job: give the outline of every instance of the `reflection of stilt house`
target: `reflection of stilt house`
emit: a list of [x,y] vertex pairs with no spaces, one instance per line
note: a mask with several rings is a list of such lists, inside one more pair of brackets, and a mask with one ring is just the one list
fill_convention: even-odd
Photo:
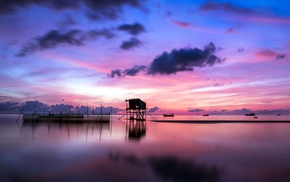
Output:
[[146,122],[144,121],[138,121],[130,120],[126,127],[127,127],[128,136],[129,140],[133,140],[138,141],[143,137],[146,135]]
[[140,99],[136,98],[134,99],[132,99],[126,100],[126,109],[127,119],[134,120],[145,121],[146,119],[146,103]]

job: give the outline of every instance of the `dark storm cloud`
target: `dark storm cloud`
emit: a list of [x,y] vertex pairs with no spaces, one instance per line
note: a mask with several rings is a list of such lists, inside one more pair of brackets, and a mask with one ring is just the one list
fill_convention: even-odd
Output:
[[284,59],[286,56],[286,54],[278,54],[276,57],[276,59]]
[[175,49],[170,52],[171,53],[166,52],[156,57],[150,65],[148,69],[148,73],[146,74],[153,75],[159,74],[161,75],[165,75],[176,74],[177,72],[188,71],[193,71],[193,67],[198,67],[213,66],[214,64],[223,62],[224,60],[214,55],[216,48],[214,44],[213,43],[209,43],[209,44],[205,46],[204,50],[201,50],[197,48],[191,49],[193,48],[185,48],[177,50]]
[[66,32],[61,32],[57,30],[52,30],[46,33],[45,35],[35,38],[30,42],[23,46],[23,47],[20,52],[17,56],[23,57],[30,53],[41,50],[47,49],[51,49],[57,47],[61,45],[71,45],[78,46],[83,45],[83,43],[87,40],[91,40],[96,39],[99,37],[113,38],[114,34],[108,30],[104,29],[105,30],[94,30],[86,32],[79,30],[73,29],[75,30],[70,30]]
[[60,0],[62,1],[56,0],[1,0],[0,3],[0,13],[2,14],[6,14],[11,13],[25,7],[29,6],[34,5],[44,6],[55,10],[70,9],[74,9],[79,8],[80,3],[79,2],[81,1],[75,0]]
[[130,76],[134,76],[138,74],[139,72],[144,71],[148,68],[147,67],[142,65],[143,66],[139,66],[135,65],[134,67],[126,69],[123,71],[120,69],[112,70],[110,74],[108,74],[108,77],[114,78],[115,76],[118,77]]
[[133,23],[135,24],[124,24],[119,26],[118,29],[122,31],[124,31],[132,35],[136,35],[145,31],[145,28],[143,27],[144,26],[138,23]]
[[116,76],[117,77],[121,77],[122,75],[122,70],[120,69],[115,69],[117,70],[112,70],[110,74],[108,74],[108,77],[114,78]]
[[188,112],[203,112],[205,110],[203,109],[190,109],[192,110],[188,110]]
[[41,111],[48,111],[50,108],[51,107],[41,102],[37,101],[26,101],[23,105],[22,103],[22,107],[24,111],[33,111],[35,110],[40,112]]
[[227,3],[216,3],[209,1],[207,2],[200,7],[200,10],[205,11],[209,11],[222,10],[231,12],[242,13],[250,13],[254,12],[252,10],[241,7],[235,6],[233,4]]
[[136,75],[141,71],[147,70],[145,69],[148,67],[144,66],[135,66],[132,68],[126,69],[124,70],[123,75],[134,76]]
[[170,53],[166,52],[156,57],[149,66],[134,66],[133,68],[127,69],[123,71],[119,69],[112,70],[108,77],[114,78],[115,76],[119,77],[124,76],[135,76],[138,72],[144,71],[148,75],[157,75],[155,74],[166,75],[175,74],[182,71],[193,71],[193,67],[198,67],[213,66],[214,64],[223,62],[224,60],[214,55],[216,48],[213,43],[208,43],[203,50],[197,48],[191,49],[193,48],[185,48],[177,50],[173,49]]
[[139,46],[143,43],[141,41],[136,38],[133,37],[127,41],[123,41],[120,47],[122,48],[120,49],[128,50]]
[[35,112],[41,113],[45,112],[46,113],[50,112],[55,113],[61,113],[61,112],[65,113],[70,111],[72,113],[78,113],[87,114],[87,112],[92,113],[101,113],[101,112],[105,113],[109,113],[109,112],[113,113],[117,113],[121,111],[123,109],[111,107],[110,106],[106,107],[102,106],[102,108],[100,107],[95,107],[93,108],[81,105],[76,107],[73,106],[68,104],[63,104],[48,105],[43,103],[39,101],[26,101],[25,103],[11,102],[0,102],[0,112],[4,112],[9,111],[11,113],[19,113],[22,109],[24,113],[36,111]]
[[25,103],[11,102],[4,102],[0,103],[0,111],[16,111],[20,112],[23,108],[24,113],[26,111],[31,111],[35,110],[42,111],[47,111],[49,110],[49,106],[42,103],[43,102],[35,101],[26,101]]
[[122,13],[122,8],[124,5],[128,5],[133,7],[136,8],[141,8],[141,0],[97,0],[84,0],[84,3],[85,5],[88,9],[87,15],[92,19],[97,19],[104,18],[115,19],[119,17]]
[[0,104],[0,111],[18,111],[19,109],[19,103],[17,102],[3,102],[1,103]]
[[41,49],[42,48],[44,49],[49,48],[53,48],[57,46],[59,44],[65,44],[76,45],[80,45],[82,44],[81,33],[79,30],[71,30],[67,32],[63,33],[60,32],[56,30],[52,30],[48,32],[48,33],[41,37],[36,38],[37,42]]
[[122,7],[126,5],[136,8],[141,8],[141,0],[2,0],[0,3],[0,14],[8,14],[18,10],[25,7],[34,5],[43,6],[57,11],[69,9],[75,10],[84,9],[83,6],[86,9],[88,17],[92,19],[101,19],[99,18],[115,19],[119,17],[122,13]]
[[154,107],[149,109],[148,112],[155,112],[160,109],[156,106]]

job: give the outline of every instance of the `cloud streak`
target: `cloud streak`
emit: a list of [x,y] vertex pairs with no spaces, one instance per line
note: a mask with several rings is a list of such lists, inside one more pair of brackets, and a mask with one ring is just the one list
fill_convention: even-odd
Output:
[[212,33],[216,34],[219,33],[223,33],[223,31],[216,29],[209,28],[201,26],[196,25],[196,24],[194,25],[188,22],[176,20],[172,20],[171,23],[176,26],[183,28],[189,29],[189,30],[201,32],[208,33]]
[[228,29],[227,29],[225,33],[228,34],[233,33],[237,31],[237,29],[241,28],[241,26],[239,25],[237,26],[232,27]]
[[124,40],[120,46],[120,48],[124,50],[128,50],[141,46],[143,43],[138,39],[133,37],[129,39],[130,40],[125,41]]
[[116,69],[111,71],[111,73],[107,75],[107,76],[111,78],[118,77],[132,76],[136,76],[139,72],[147,70],[147,67],[142,65],[142,66],[135,65],[134,67],[126,69],[122,71],[121,69]]
[[198,112],[196,113],[200,112],[203,112],[205,110],[203,109],[191,109],[187,111],[190,112],[194,112],[192,113]]
[[230,3],[216,3],[211,1],[207,1],[207,2],[201,5],[199,9],[200,11],[205,12],[219,12],[217,13],[224,12],[232,14],[229,17],[227,14],[225,18],[230,19],[241,21],[249,23],[250,22],[259,23],[266,24],[264,23],[277,24],[288,24],[290,21],[289,17],[278,16],[273,15],[272,12],[259,11],[254,9],[250,9],[243,7]]
[[124,31],[132,35],[137,35],[143,32],[145,32],[145,30],[144,26],[139,23],[136,23],[132,24],[123,24],[118,27],[119,30]]
[[277,59],[277,60],[286,58],[286,54],[280,53],[277,52],[272,50],[266,49],[264,50],[262,50],[255,53],[256,56],[262,58],[273,58]]
[[75,29],[64,32],[61,32],[57,30],[52,30],[46,33],[45,35],[34,38],[34,39],[25,45],[23,47],[20,52],[17,56],[22,57],[27,55],[27,54],[46,49],[51,49],[57,47],[61,45],[70,45],[79,46],[83,45],[85,41],[97,39],[99,37],[103,37],[110,38],[115,37],[113,33],[106,29],[100,30],[93,30],[85,32],[80,30]]
[[200,10],[205,11],[213,11],[220,10],[239,13],[245,14],[244,13],[248,14],[249,13],[253,13],[253,11],[252,10],[241,7],[235,6],[229,3],[214,3],[209,1],[207,2],[200,7]]

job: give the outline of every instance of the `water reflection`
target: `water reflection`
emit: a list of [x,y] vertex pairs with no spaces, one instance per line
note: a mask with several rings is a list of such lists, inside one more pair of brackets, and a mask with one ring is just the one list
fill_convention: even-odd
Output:
[[53,137],[66,138],[66,136],[68,140],[73,139],[84,139],[84,137],[86,142],[89,138],[101,140],[102,139],[102,135],[105,134],[111,133],[112,128],[110,122],[94,122],[80,123],[76,123],[64,122],[66,123],[56,122],[43,121],[41,122],[27,121],[23,121],[22,126],[20,132],[22,136],[27,136],[31,133],[32,140],[41,138],[46,137]]
[[0,181],[113,181],[172,181],[233,182],[242,182],[246,181],[261,182],[277,181],[282,182],[290,182],[290,160],[289,156],[290,150],[289,140],[290,136],[290,127],[289,123],[255,124],[240,123],[230,124],[188,124],[141,122],[113,119],[111,123],[84,123],[26,122],[19,122],[20,129],[15,122],[16,118],[0,120],[0,174]]
[[[108,132],[112,136],[113,131],[111,122],[89,122],[85,123],[55,122],[44,121],[40,122],[30,121],[23,121],[20,130],[21,135],[28,137],[30,134],[32,140],[41,138],[46,137],[54,137],[67,138],[68,140],[73,139],[81,139],[85,138],[85,141],[88,141],[88,139],[92,139],[101,141],[103,135],[108,136]],[[126,128],[125,137],[126,138],[133,141],[139,141],[146,136],[146,120],[144,121],[130,120],[126,120],[124,123]]]
[[146,133],[146,120],[137,120],[131,119],[126,121],[126,129],[129,140],[141,141],[141,138],[145,137]]
[[213,181],[211,182],[219,181],[221,176],[222,175],[224,171],[220,168],[214,165],[210,166],[206,164],[197,164],[194,159],[187,160],[183,159],[180,159],[176,156],[152,156],[149,158],[149,162],[150,166],[155,173],[156,174],[164,180],[167,181]]
[[194,158],[187,159],[178,157],[178,155],[152,155],[140,157],[136,155],[132,154],[114,153],[109,153],[109,161],[115,165],[122,164],[122,166],[134,167],[134,171],[138,170],[138,168],[142,168],[144,171],[146,168],[150,169],[150,175],[157,177],[158,178],[154,180],[169,181],[201,181],[208,182],[206,181],[216,182],[220,180],[225,171],[222,167],[219,167],[215,165],[210,165],[203,163],[197,163]]

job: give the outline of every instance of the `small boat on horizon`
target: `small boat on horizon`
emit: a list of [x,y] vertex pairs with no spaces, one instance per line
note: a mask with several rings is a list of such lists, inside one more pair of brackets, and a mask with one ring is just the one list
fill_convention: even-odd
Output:
[[209,114],[203,114],[203,116],[209,116]]
[[253,112],[252,112],[245,114],[245,116],[255,116],[257,115]]
[[174,117],[174,113],[170,113],[168,114],[163,114],[164,117]]

